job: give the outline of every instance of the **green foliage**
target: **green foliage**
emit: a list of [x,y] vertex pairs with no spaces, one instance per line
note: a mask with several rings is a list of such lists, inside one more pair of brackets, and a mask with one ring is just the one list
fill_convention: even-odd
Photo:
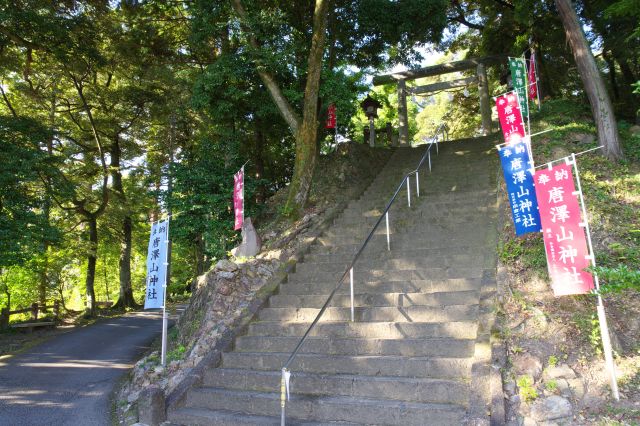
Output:
[[519,393],[522,399],[526,402],[531,402],[535,400],[539,396],[536,389],[534,385],[534,381],[532,377],[528,375],[523,375],[517,378],[516,383],[519,389]]
[[545,383],[545,388],[547,391],[554,392],[558,389],[558,385],[556,380],[552,379],[546,382]]
[[166,356],[168,364],[169,362],[182,360],[186,352],[186,348],[182,345],[178,345],[178,346],[171,350],[167,352]]
[[632,270],[626,265],[619,265],[616,267],[600,267],[592,268],[593,272],[597,273],[601,282],[600,294],[614,293],[618,293],[628,289],[640,291],[640,270]]
[[576,324],[580,337],[586,341],[590,345],[593,352],[599,355],[602,355],[601,339],[599,323],[596,314],[590,313],[575,312],[572,317],[573,322]]
[[41,148],[42,144],[51,137],[50,133],[35,121],[25,118],[16,118],[0,115],[0,162],[3,166],[0,175],[0,248],[0,268],[21,264],[36,253],[44,240],[52,241],[59,237],[57,230],[48,224],[42,210],[45,203],[45,194],[41,187],[41,178],[50,176],[54,173],[55,165],[43,152]]
[[556,356],[552,355],[548,357],[548,364],[550,367],[554,367],[556,366],[558,362],[558,358]]

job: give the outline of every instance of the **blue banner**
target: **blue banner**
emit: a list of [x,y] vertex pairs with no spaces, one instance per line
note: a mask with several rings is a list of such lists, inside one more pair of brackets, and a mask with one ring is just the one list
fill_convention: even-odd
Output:
[[532,171],[533,165],[530,160],[527,143],[523,142],[503,146],[499,148],[499,153],[504,176],[506,183],[516,235],[522,235],[529,232],[538,232],[542,230],[536,194],[534,186],[534,179]]

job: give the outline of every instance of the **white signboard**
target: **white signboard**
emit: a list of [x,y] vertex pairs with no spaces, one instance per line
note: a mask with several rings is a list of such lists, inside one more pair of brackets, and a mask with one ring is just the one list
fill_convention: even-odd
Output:
[[168,263],[167,255],[168,251],[169,231],[169,218],[163,221],[157,222],[152,224],[151,232],[148,249],[147,264],[147,280],[144,309],[164,308],[164,294],[166,286],[166,275]]

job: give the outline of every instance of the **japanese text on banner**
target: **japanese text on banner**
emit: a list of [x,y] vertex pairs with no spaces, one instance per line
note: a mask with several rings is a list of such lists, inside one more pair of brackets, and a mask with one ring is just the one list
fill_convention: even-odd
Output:
[[509,58],[509,66],[511,73],[513,89],[518,93],[521,111],[523,117],[528,117],[529,113],[528,106],[527,83],[527,72],[524,59],[522,58]]
[[336,109],[335,104],[331,104],[328,108],[327,115],[326,128],[329,128],[334,129],[336,126],[337,117],[336,114]]
[[152,225],[148,249],[147,264],[147,283],[146,287],[144,309],[162,308],[164,304],[164,294],[166,282],[166,275],[168,260],[167,256],[168,252],[169,228],[169,218],[164,221],[157,222]]
[[234,175],[234,189],[233,194],[234,216],[235,217],[234,230],[237,230],[242,228],[244,217],[244,166],[239,172]]
[[512,144],[520,142],[526,134],[521,112],[515,92],[510,92],[496,98],[496,106],[499,119],[505,142],[508,144]]
[[537,197],[539,202],[540,213],[549,272],[555,296],[589,293],[594,287],[593,275],[583,270],[590,265],[589,254],[584,229],[581,225],[581,209],[575,188],[571,166],[567,164],[561,164],[550,169],[538,170],[535,175]]
[[537,97],[537,89],[538,91],[537,83],[537,79],[535,61],[535,55],[533,52],[530,57],[529,64],[528,76],[529,86],[529,99],[536,101]]
[[522,141],[518,143],[504,146],[499,151],[503,173],[506,183],[516,235],[522,235],[529,232],[537,232],[541,230],[540,221],[532,171],[533,166],[530,162],[530,158],[527,144]]

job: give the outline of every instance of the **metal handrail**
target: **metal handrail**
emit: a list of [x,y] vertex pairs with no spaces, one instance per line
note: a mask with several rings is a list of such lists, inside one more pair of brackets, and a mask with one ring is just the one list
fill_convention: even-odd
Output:
[[409,179],[411,175],[416,174],[417,194],[419,198],[419,170],[428,158],[429,170],[431,172],[431,159],[430,155],[432,147],[435,143],[437,151],[439,142],[438,137],[441,133],[444,140],[448,137],[448,129],[445,123],[441,123],[436,129],[423,156],[415,169],[406,173],[385,208],[361,246],[358,250],[345,271],[338,281],[313,321],[308,328],[282,367],[281,390],[281,425],[285,426],[285,403],[288,392],[288,368],[298,353],[308,336],[320,319],[337,291],[342,285],[347,275],[350,274],[351,298],[351,321],[354,321],[353,267],[368,244],[384,217],[386,221],[387,245],[388,250],[390,250],[390,242],[388,213],[404,184],[406,183],[407,187],[408,205],[411,206],[410,195],[410,183]]

